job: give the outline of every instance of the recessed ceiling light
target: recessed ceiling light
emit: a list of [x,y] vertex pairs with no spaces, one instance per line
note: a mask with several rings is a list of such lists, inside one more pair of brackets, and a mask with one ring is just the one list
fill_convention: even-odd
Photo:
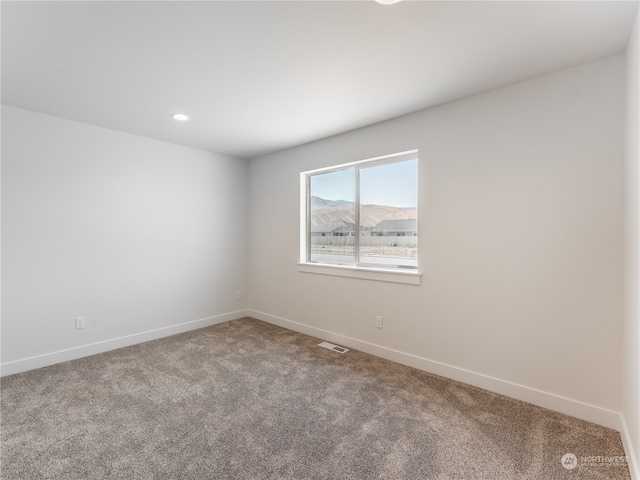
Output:
[[399,2],[402,0],[374,0],[378,3],[384,5],[391,5]]
[[182,113],[174,113],[170,115],[174,120],[181,121],[186,121],[190,120],[190,116]]

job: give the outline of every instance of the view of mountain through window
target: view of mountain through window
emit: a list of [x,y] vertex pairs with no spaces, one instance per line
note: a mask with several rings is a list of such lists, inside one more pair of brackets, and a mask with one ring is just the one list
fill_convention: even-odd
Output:
[[308,197],[309,207],[308,229],[309,257],[310,262],[381,267],[417,268],[418,239],[417,222],[417,178],[418,162],[416,153],[408,159],[357,164],[351,167],[309,175]]

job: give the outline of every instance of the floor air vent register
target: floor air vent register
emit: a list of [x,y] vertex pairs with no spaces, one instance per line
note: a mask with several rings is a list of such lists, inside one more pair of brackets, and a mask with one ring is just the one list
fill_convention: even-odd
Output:
[[323,342],[317,345],[328,349],[342,354],[347,352],[349,349],[327,342]]

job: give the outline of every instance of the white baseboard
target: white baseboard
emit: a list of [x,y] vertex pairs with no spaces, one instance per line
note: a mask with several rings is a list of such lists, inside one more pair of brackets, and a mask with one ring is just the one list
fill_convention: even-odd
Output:
[[247,316],[248,310],[237,311],[213,316],[138,333],[49,353],[4,363],[0,365],[1,376],[9,375],[68,361],[120,348],[181,333],[229,321]]
[[620,432],[622,441],[625,451],[632,480],[640,480],[640,470],[639,459],[635,454],[635,453],[624,415],[620,413],[620,426],[618,429]]
[[261,312],[249,309],[246,315],[263,321],[351,348],[415,368],[497,393],[611,428],[620,431],[621,423],[620,413],[554,394],[468,370],[367,342]]

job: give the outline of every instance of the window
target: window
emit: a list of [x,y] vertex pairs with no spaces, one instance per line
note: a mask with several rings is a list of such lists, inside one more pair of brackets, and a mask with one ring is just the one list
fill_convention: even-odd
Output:
[[418,265],[418,151],[412,151],[394,155],[301,173],[301,265],[376,270],[391,272],[417,273]]

